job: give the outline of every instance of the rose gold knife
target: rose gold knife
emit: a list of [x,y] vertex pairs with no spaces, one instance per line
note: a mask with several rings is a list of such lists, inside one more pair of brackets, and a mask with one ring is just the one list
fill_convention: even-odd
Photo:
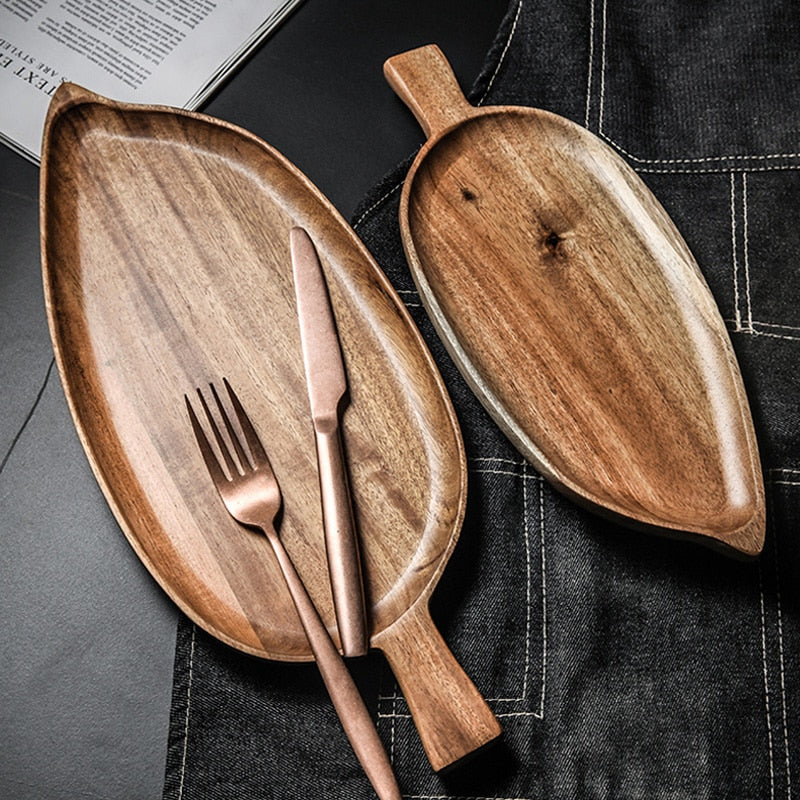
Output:
[[366,654],[368,647],[366,612],[360,556],[340,429],[340,412],[347,385],[341,350],[324,275],[314,244],[304,229],[296,227],[291,230],[290,241],[304,364],[315,436],[328,564],[335,610],[343,654],[348,657]]

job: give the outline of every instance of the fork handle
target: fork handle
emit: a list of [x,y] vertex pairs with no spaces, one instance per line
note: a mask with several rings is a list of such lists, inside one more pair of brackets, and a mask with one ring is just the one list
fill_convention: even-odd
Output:
[[392,767],[374,722],[342,657],[333,642],[296,569],[281,541],[273,529],[265,527],[265,532],[273,548],[324,682],[349,741],[370,782],[381,800],[403,800]]

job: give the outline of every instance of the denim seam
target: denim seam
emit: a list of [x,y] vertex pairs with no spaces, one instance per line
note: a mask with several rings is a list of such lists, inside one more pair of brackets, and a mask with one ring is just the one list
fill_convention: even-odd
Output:
[[[778,648],[778,659],[780,683],[781,718],[783,744],[785,757],[784,762],[786,786],[786,797],[790,799],[792,795],[791,782],[791,770],[787,712],[787,702],[785,676],[784,642],[783,629],[783,615],[781,595],[781,583],[777,536],[774,539],[773,559],[775,578],[775,589],[776,617],[775,621],[777,634]],[[776,516],[774,510],[774,500],[771,492],[769,505],[770,515],[774,523]],[[770,471],[768,479],[772,478],[774,471]]]
[[[772,538],[774,578],[774,620],[767,618],[773,616],[767,606],[767,593],[765,589],[765,568],[763,560],[759,562],[758,570],[760,602],[762,662],[765,720],[766,725],[770,786],[770,800],[776,798],[777,757],[778,741],[781,741],[784,753],[783,768],[785,779],[785,790],[781,795],[791,800],[792,795],[791,768],[787,712],[788,706],[786,692],[782,597],[781,590],[780,557],[778,550],[778,539],[776,535]],[[793,480],[800,477],[800,468],[773,468],[768,470],[766,477],[768,485],[800,486],[800,480]],[[769,494],[768,512],[774,528],[776,518],[773,495]],[[777,678],[770,679],[770,655],[777,660]],[[769,645],[767,639],[768,622],[770,630],[774,629],[777,645]]]
[[516,14],[504,46],[495,69],[481,97],[478,102],[478,105],[482,105],[485,101],[492,88],[494,83],[505,60],[507,53],[512,41],[520,18],[523,6],[523,0],[519,0],[517,7]]
[[770,789],[770,800],[775,800],[775,785],[773,739],[772,730],[767,662],[766,623],[765,599],[762,568],[759,564],[760,617],[761,621],[762,672],[763,680],[767,735]]
[[[770,471],[770,483],[773,485],[796,486],[800,486],[800,469],[788,468],[775,468]],[[792,478],[779,479],[774,476],[779,474],[789,476]]]
[[[410,289],[406,290],[397,290],[398,295],[400,295],[403,300],[404,304],[407,308],[421,308],[422,304],[420,300],[418,292],[414,289]],[[413,299],[406,300],[405,295]]]
[[[621,154],[638,165],[648,165],[652,166],[661,165],[672,166],[690,164],[706,164],[733,161],[764,161],[788,159],[800,159],[800,152],[790,153],[721,155],[717,156],[670,158],[645,158],[636,156],[617,143],[606,134],[601,133],[602,138],[611,145]],[[798,169],[800,166],[790,165],[786,168]],[[727,167],[720,171],[728,171]]]
[[733,172],[746,172],[750,173],[767,172],[796,171],[800,170],[800,164],[798,165],[754,166],[732,167],[728,166],[712,167],[697,167],[676,169],[672,168],[665,169],[657,168],[637,167],[636,171],[641,174],[721,174]]
[[[602,27],[601,50],[600,94],[599,99],[598,122],[598,132],[602,135],[603,131],[605,98],[606,64],[607,26],[607,1],[603,0],[602,9]],[[594,8],[594,0],[592,4]]]
[[499,797],[494,795],[490,797],[482,796],[469,796],[459,795],[439,794],[435,795],[415,794],[411,795],[403,794],[404,800],[531,800],[530,798],[516,797]]
[[736,219],[736,194],[735,175],[732,171],[730,174],[730,209],[731,231],[732,273],[733,280],[734,302],[734,325],[737,332],[742,330],[739,300],[739,280],[738,249],[738,237]]
[[587,77],[584,126],[589,130],[590,124],[591,99],[592,95],[592,82],[594,55],[595,31],[595,25],[594,0],[591,0],[589,19],[589,49],[588,54]]
[[[738,182],[736,173],[730,172],[730,202],[733,280],[735,315],[735,332],[754,333],[750,283],[749,235],[748,226],[748,209],[746,173],[741,173]],[[739,214],[741,218],[741,232],[736,223]],[[741,260],[737,257],[741,253]]]
[[[755,327],[751,330],[739,330],[733,329],[731,333],[740,333],[746,335],[759,336],[778,339],[786,341],[800,341],[800,335],[794,336],[783,334],[773,333],[769,331],[759,330]],[[786,328],[790,330],[798,330],[800,333],[800,328],[790,328],[787,326],[779,326],[768,323],[764,323],[756,321],[753,326],[778,327]]]
[[180,768],[180,778],[178,796],[178,800],[182,800],[185,783],[187,757],[190,721],[191,699],[195,651],[195,647],[197,626],[192,622],[192,635],[191,639],[188,677],[186,695],[186,706],[184,730],[184,742]]
[[[749,244],[749,220],[747,170],[740,172],[730,171],[730,228],[733,290],[734,296],[734,319],[725,321],[731,332],[794,341],[800,340],[800,327],[754,320],[751,293],[751,284]],[[780,333],[775,331],[786,331],[794,334]],[[741,219],[741,225],[737,224],[737,219]],[[764,327],[772,330],[762,330]]]
[[742,205],[742,215],[743,219],[742,232],[742,238],[743,264],[745,283],[745,295],[747,328],[748,332],[753,330],[753,318],[750,285],[749,233],[748,222],[748,204],[747,181],[747,172],[742,172],[741,177]]
[[531,522],[529,511],[530,502],[528,486],[531,480],[536,481],[538,486],[538,514],[542,615],[541,641],[542,645],[542,656],[538,711],[520,711],[496,712],[497,717],[522,717],[531,716],[543,720],[547,665],[547,605],[544,502],[544,483],[542,478],[531,470],[525,461],[487,457],[474,459],[476,461],[510,465],[516,469],[490,468],[476,469],[476,473],[506,475],[523,479],[523,524],[525,543],[526,565],[526,583],[525,662],[521,695],[517,697],[498,697],[486,698],[489,703],[518,703],[528,700],[528,681],[531,664],[530,654],[532,637],[531,596],[532,571],[530,530]]

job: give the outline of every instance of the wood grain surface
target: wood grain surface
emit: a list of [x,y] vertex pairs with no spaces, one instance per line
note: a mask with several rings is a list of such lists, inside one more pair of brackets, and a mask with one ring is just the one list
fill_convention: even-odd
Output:
[[725,326],[701,273],[677,229],[651,192],[617,154],[584,128],[546,111],[512,106],[475,108],[466,102],[440,49],[432,45],[395,56],[385,63],[386,78],[416,116],[429,138],[416,158],[402,192],[400,220],[405,249],[422,299],[444,342],[476,394],[523,454],[556,486],[577,501],[629,524],[699,539],[734,554],[757,555],[763,546],[765,523],[763,482],[748,402]]
[[[430,761],[438,770],[498,735],[500,729],[480,694],[452,657],[430,619],[427,601],[457,541],[466,502],[466,465],[457,420],[434,363],[400,300],[361,242],[316,188],[278,152],[244,130],[201,115],[164,108],[116,104],[65,83],[53,100],[46,127],[41,184],[43,277],[49,322],[60,374],[73,418],[97,479],[132,547],[171,598],[200,626],[237,649],[277,660],[308,660],[311,652],[267,540],[237,525],[225,511],[208,477],[186,417],[183,395],[226,376],[239,394],[267,448],[284,497],[279,533],[326,624],[336,637],[325,555],[313,431],[309,413],[289,255],[289,231],[294,224],[305,228],[313,238],[325,270],[348,373],[350,400],[342,425],[351,478],[355,514],[362,544],[372,644],[385,651],[409,700]],[[426,631],[427,650],[406,637],[419,629]]]

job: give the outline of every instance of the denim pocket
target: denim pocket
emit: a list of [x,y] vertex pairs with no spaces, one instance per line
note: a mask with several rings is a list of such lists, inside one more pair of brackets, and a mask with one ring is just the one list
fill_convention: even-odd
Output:
[[[379,717],[381,729],[399,774],[407,777],[403,790],[418,798],[470,796],[527,788],[538,782],[530,771],[538,763],[531,745],[543,719],[546,693],[547,626],[545,485],[533,469],[514,453],[470,458],[470,490],[467,523],[432,604],[433,616],[462,666],[478,687],[504,728],[504,743],[486,755],[491,762],[479,770],[469,770],[469,787],[461,786],[459,775],[434,775],[426,763],[406,705],[387,669],[385,673],[379,700]],[[525,763],[511,769],[512,754],[515,761],[523,753]]]
[[797,81],[796,43],[800,40],[800,19],[792,2],[755,3],[707,4],[645,0],[635,3],[617,3],[606,0],[591,0],[587,16],[589,47],[586,124],[615,143],[622,150],[659,163],[691,164],[762,155],[797,157],[797,131],[800,126],[800,86]]

